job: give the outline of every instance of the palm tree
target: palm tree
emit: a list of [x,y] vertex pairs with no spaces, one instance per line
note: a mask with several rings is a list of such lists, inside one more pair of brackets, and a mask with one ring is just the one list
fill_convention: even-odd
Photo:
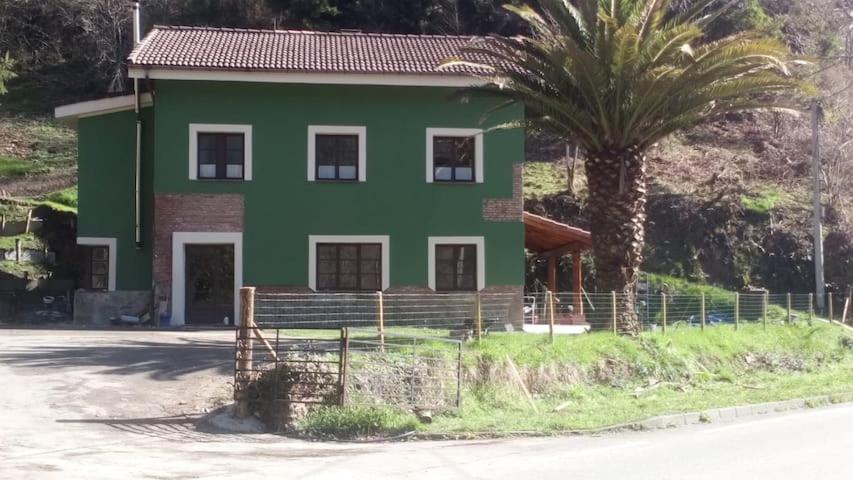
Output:
[[641,329],[634,309],[636,286],[643,255],[646,214],[646,151],[653,145],[670,134],[726,112],[784,107],[771,95],[807,91],[807,85],[791,77],[789,67],[795,63],[786,47],[778,41],[747,32],[715,41],[706,41],[705,34],[708,24],[730,6],[714,7],[718,0],[697,0],[691,8],[676,13],[669,0],[538,0],[539,7],[505,5],[525,21],[531,34],[513,37],[489,37],[466,48],[461,58],[447,60],[445,66],[466,64],[490,70],[484,89],[506,98],[508,104],[519,102],[526,106],[526,120],[503,128],[523,127],[548,131],[579,145],[587,152],[588,212],[592,225],[594,260],[599,290],[618,293],[618,327],[625,333],[636,333]]

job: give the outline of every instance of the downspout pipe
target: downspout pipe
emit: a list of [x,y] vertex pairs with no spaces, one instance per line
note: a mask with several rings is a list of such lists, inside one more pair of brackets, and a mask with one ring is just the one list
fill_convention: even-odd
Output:
[[[135,213],[135,240],[136,248],[140,250],[143,246],[142,235],[141,206],[141,176],[142,132],[143,124],[141,112],[141,94],[139,86],[139,80],[134,78],[133,83],[135,103],[134,101],[136,125],[135,164],[135,199],[134,203]],[[140,42],[141,27],[140,22],[140,9],[139,0],[132,1],[133,17],[133,44],[135,48]]]

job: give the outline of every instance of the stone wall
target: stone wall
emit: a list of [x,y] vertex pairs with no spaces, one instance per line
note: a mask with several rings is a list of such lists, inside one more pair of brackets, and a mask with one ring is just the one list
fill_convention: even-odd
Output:
[[80,290],[75,293],[74,300],[74,324],[102,326],[110,325],[111,319],[117,319],[123,314],[136,316],[144,312],[149,312],[151,324],[157,325],[157,320],[154,315],[153,308],[153,297],[151,291],[119,291],[109,292]]

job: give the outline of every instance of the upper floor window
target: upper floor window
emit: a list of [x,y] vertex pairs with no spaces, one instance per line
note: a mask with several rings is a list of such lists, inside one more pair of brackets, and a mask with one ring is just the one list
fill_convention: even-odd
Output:
[[476,129],[452,129],[430,128],[427,132],[427,153],[426,158],[428,183],[482,183],[484,178],[483,171],[483,139],[482,130]]
[[366,181],[366,128],[355,126],[309,126],[308,149],[308,181],[330,181],[353,182]]
[[200,124],[190,124],[190,141],[189,176],[191,180],[251,180],[252,170],[252,125]]
[[243,179],[244,173],[245,151],[245,136],[241,133],[198,133],[198,179]]

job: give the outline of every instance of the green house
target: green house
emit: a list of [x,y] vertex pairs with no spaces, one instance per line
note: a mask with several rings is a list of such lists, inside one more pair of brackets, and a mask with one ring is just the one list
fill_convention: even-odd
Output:
[[146,294],[173,325],[232,322],[237,318],[239,287],[254,286],[261,292],[440,292],[477,291],[522,294],[524,278],[524,227],[522,221],[521,165],[524,157],[524,131],[490,128],[522,117],[522,106],[500,107],[504,100],[462,89],[479,84],[473,67],[438,68],[444,59],[457,55],[471,37],[244,30],[185,27],[155,27],[137,45],[127,62],[138,93],[58,107],[55,115],[77,128],[79,139],[79,243],[89,251],[83,288],[111,298]]

